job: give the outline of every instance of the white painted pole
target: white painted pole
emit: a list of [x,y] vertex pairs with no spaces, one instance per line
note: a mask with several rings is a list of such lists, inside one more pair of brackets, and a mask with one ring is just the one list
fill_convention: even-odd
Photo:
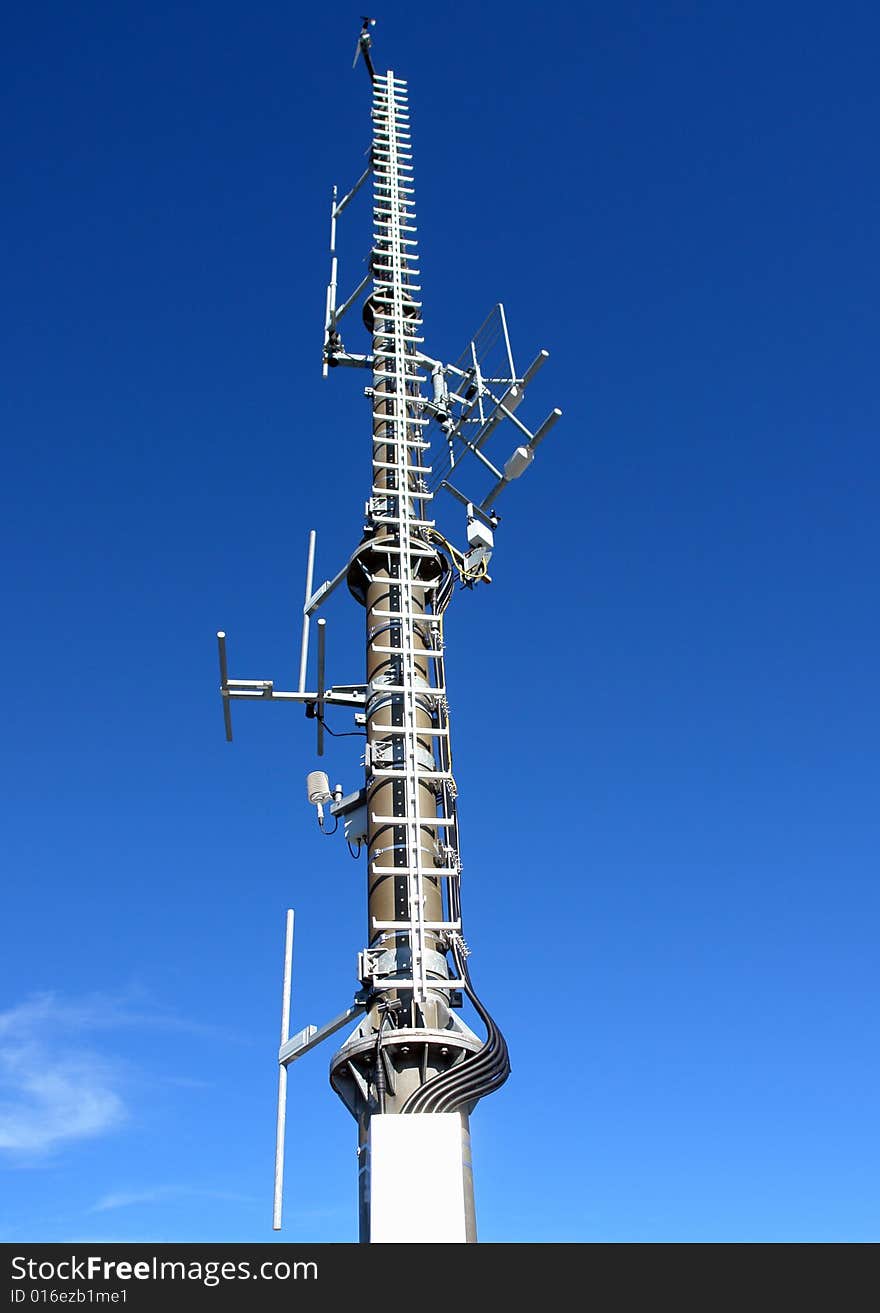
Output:
[[[279,1074],[273,1212],[273,1230],[281,1230],[286,1114],[287,1076],[286,1065],[279,1063]],[[289,1038],[293,937],[294,931],[294,909],[288,909],[286,917],[280,1044],[285,1044]]]
[[312,593],[315,555],[316,531],[311,529],[309,535],[306,580],[301,647],[299,678],[299,693],[304,692],[306,679],[310,617],[307,609]]

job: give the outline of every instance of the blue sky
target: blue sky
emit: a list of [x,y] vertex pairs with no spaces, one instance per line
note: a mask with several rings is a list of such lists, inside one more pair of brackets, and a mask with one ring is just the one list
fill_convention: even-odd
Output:
[[[551,350],[528,413],[566,412],[526,477],[503,499],[491,587],[456,596],[446,624],[465,878],[462,894],[474,977],[510,1041],[513,1076],[472,1118],[478,1219],[484,1241],[868,1240],[877,1238],[878,473],[878,37],[876,7],[745,3],[520,6],[384,6],[375,35],[376,63],[410,79],[428,352],[454,359],[490,307],[504,300],[519,361]],[[293,686],[307,530],[317,528],[320,577],[334,573],[356,542],[369,478],[368,417],[359,374],[320,378],[329,187],[355,181],[370,135],[366,77],[350,70],[358,13],[221,3],[46,6],[9,15],[4,40],[2,391],[4,950],[0,964],[0,1231],[4,1240],[269,1240],[283,909],[297,908],[293,1026],[325,1021],[349,1002],[364,931],[363,871],[316,830],[302,782],[315,763],[313,729],[292,707],[235,707],[236,744],[224,743],[213,633],[228,630],[232,673]],[[356,1239],[355,1126],[327,1085],[328,1048],[296,1066],[290,1084],[285,1240]],[[328,676],[339,683],[361,678],[360,611],[342,596],[328,614]],[[360,281],[369,216],[353,206],[342,235],[342,288]],[[349,789],[358,785],[357,742],[333,743],[327,769]]]

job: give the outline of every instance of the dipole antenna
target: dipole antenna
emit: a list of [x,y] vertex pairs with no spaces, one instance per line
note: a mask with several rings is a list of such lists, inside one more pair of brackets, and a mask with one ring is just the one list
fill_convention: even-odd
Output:
[[[360,541],[338,573],[315,587],[316,534],[309,534],[298,687],[283,693],[270,681],[229,678],[225,632],[217,633],[226,738],[232,737],[231,702],[243,698],[299,702],[317,725],[317,756],[324,754],[327,709],[348,707],[364,737],[363,784],[348,794],[319,769],[308,773],[307,795],[325,835],[341,827],[352,856],[366,858],[367,942],[358,955],[358,987],[345,1011],[321,1027],[309,1025],[290,1038],[293,913],[288,912],[285,942],[273,1226],[280,1229],[287,1073],[288,1066],[354,1020],[357,1024],[330,1060],[330,1083],[358,1124],[360,1236],[363,1241],[474,1241],[476,1229],[468,1122],[477,1103],[505,1083],[510,1070],[506,1041],[472,981],[462,916],[458,792],[452,768],[452,717],[447,693],[444,616],[456,586],[488,582],[499,496],[531,465],[536,450],[562,413],[557,408],[532,432],[518,414],[526,390],[549,355],[542,350],[523,373],[516,370],[503,305],[496,305],[453,363],[423,351],[413,162],[407,83],[392,72],[376,73],[371,56],[373,18],[364,17],[353,63],[362,57],[371,82],[373,128],[368,167],[341,200],[333,188],[330,219],[330,273],[325,306],[323,373],[343,367],[369,370],[372,478]],[[317,619],[316,680],[307,690],[312,619],[342,583],[365,611],[366,660],[362,683],[338,685],[326,682],[326,619]],[[372,235],[367,275],[340,305],[337,293],[337,225],[367,180],[372,179]],[[438,526],[436,499],[466,511],[466,545],[456,548]],[[340,325],[356,304],[370,339],[369,351],[346,351]],[[492,453],[499,434],[513,427],[517,446],[502,464]],[[459,1016],[466,999],[482,1037]],[[432,429],[440,438],[430,459]]]

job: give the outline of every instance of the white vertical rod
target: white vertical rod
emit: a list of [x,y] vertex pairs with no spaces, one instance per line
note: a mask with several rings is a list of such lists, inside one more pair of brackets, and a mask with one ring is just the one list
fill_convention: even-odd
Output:
[[299,678],[299,693],[305,692],[305,686],[307,665],[310,618],[307,609],[312,594],[316,536],[316,530],[311,530],[309,534],[306,580],[301,647]]
[[[273,1230],[281,1230],[287,1088],[287,1066],[279,1063],[279,1074],[273,1212]],[[289,1037],[292,959],[294,924],[294,909],[287,909],[286,919],[280,1043],[285,1044]]]
[[[337,189],[335,185],[332,190],[330,241],[331,267],[330,282],[327,289],[325,319],[325,348],[329,339],[330,333],[334,326],[336,293],[337,263],[335,252],[337,207]],[[322,370],[323,376],[327,378],[328,370],[327,360],[324,359]]]
[[508,362],[510,379],[515,382],[516,376],[505,313],[503,304],[499,303],[499,310]]
[[330,241],[331,269],[330,294],[328,310],[328,330],[335,326],[336,310],[337,284],[336,228],[337,212],[337,189],[335,185],[333,189],[331,212],[331,232]]
[[335,326],[336,318],[337,282],[337,269],[338,267],[337,258],[334,254],[331,261],[331,280],[329,290],[330,297],[329,302],[329,326],[332,330]]

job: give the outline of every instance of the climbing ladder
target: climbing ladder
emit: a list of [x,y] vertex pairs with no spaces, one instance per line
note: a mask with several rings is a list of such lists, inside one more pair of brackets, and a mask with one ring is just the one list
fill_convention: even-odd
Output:
[[[372,266],[373,362],[373,495],[369,504],[377,554],[386,556],[400,607],[372,613],[388,623],[373,627],[368,641],[373,652],[390,655],[400,683],[379,682],[368,691],[391,695],[402,712],[400,725],[374,725],[373,754],[379,759],[384,745],[393,765],[370,765],[372,778],[400,781],[404,787],[391,817],[370,815],[371,827],[393,822],[406,833],[406,862],[393,873],[408,880],[408,919],[373,923],[373,936],[386,937],[389,932],[411,949],[413,1003],[422,1010],[428,997],[426,932],[461,928],[456,921],[425,921],[425,878],[459,873],[457,862],[438,869],[432,855],[426,868],[425,827],[455,830],[444,806],[451,774],[425,762],[422,740],[448,737],[448,725],[428,729],[418,723],[429,696],[434,706],[445,706],[445,690],[435,677],[442,656],[441,618],[414,604],[414,589],[427,598],[438,588],[418,577],[421,562],[438,558],[423,532],[435,523],[425,517],[425,506],[434,496],[427,490],[424,427],[430,422],[422,413],[421,386],[423,375],[418,360],[420,317],[418,251],[406,83],[390,72],[374,80],[372,166],[374,200]],[[437,815],[423,815],[424,785],[438,796]],[[435,673],[427,690],[416,663],[430,663]],[[426,646],[416,643],[417,625],[424,637],[426,627],[431,639]],[[389,873],[370,863],[371,876]],[[393,635],[389,642],[375,642],[384,633]],[[448,857],[452,845],[447,836],[443,847]],[[394,988],[399,987],[399,970],[394,973]]]

